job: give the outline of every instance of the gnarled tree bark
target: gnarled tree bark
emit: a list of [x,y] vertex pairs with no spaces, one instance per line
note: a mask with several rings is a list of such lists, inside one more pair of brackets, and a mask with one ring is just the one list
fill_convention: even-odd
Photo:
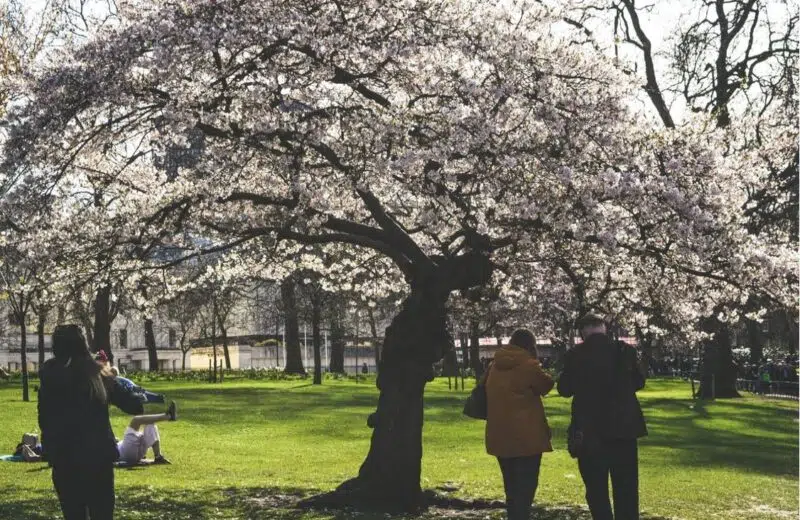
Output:
[[492,265],[487,257],[476,254],[467,254],[449,260],[417,275],[411,282],[411,291],[385,333],[380,370],[377,379],[377,386],[380,392],[376,411],[368,417],[367,425],[373,429],[370,448],[356,478],[344,482],[335,492],[317,501],[352,504],[384,511],[416,511],[424,504],[420,482],[422,448],[423,400],[426,383],[433,378],[433,364],[443,358],[446,351],[453,348],[453,339],[447,329],[446,304],[452,290],[484,284],[491,276]]

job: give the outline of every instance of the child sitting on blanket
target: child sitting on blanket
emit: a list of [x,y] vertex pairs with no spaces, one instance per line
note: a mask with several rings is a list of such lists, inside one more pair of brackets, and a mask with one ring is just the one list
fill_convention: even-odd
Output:
[[38,435],[33,433],[25,433],[22,438],[22,442],[18,444],[13,455],[17,457],[21,457],[26,462],[39,462],[44,461],[42,445],[38,441]]

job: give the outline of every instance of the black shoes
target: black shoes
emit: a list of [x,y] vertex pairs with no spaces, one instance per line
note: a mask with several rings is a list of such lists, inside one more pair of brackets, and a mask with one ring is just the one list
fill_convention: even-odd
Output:
[[167,415],[169,415],[170,421],[176,421],[177,419],[177,407],[175,401],[171,401],[167,411]]

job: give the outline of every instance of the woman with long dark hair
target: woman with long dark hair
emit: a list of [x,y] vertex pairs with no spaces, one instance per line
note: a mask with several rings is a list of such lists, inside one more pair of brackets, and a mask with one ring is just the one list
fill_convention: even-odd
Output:
[[43,364],[39,372],[40,382],[38,413],[44,453],[52,469],[52,478],[65,520],[112,520],[115,503],[113,464],[119,457],[115,438],[110,424],[108,405],[114,404],[127,413],[134,415],[144,413],[141,401],[115,381],[109,369],[98,364],[92,357],[81,329],[76,325],[56,326],[52,336],[52,350],[55,357]]

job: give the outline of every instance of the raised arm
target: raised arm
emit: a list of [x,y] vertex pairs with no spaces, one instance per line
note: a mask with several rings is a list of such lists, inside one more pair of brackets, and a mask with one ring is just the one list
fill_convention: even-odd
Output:
[[554,384],[552,377],[543,370],[539,362],[531,359],[530,368],[531,387],[537,395],[545,395],[553,388]]

